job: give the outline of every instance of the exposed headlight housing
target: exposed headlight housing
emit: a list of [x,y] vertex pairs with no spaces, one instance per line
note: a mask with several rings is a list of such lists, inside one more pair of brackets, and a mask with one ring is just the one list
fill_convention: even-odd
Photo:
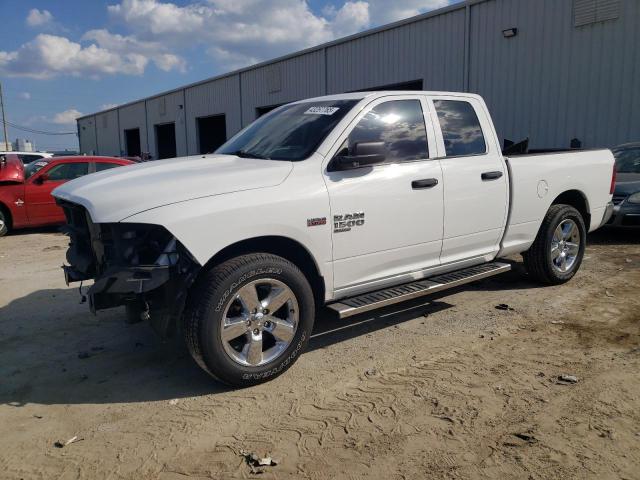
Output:
[[640,204],[640,192],[636,192],[628,197],[627,202],[629,203],[636,204]]

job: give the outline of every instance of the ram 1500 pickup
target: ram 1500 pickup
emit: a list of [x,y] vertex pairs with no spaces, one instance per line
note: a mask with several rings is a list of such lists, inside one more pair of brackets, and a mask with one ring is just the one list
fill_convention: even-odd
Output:
[[572,278],[582,264],[587,233],[605,224],[610,215],[615,160],[609,149],[505,157],[483,98],[473,94],[436,92],[368,92],[327,96],[287,104],[256,120],[212,154],[152,162],[95,174],[58,187],[53,194],[66,213],[70,238],[65,277],[68,282],[95,279],[87,293],[92,311],[125,305],[129,321],[148,320],[163,335],[181,330],[194,360],[215,378],[238,387],[259,383],[282,373],[294,363],[310,338],[317,306],[326,305],[343,318],[508,271],[510,264],[496,259],[521,252],[529,277],[545,284],[560,284]]

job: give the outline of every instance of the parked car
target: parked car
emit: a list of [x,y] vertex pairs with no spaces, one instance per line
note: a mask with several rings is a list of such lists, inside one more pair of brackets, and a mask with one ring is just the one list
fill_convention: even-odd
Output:
[[609,222],[609,225],[618,226],[640,226],[640,143],[629,143],[617,147],[612,150],[616,160],[617,175],[613,197],[614,209],[613,215]]
[[0,156],[9,154],[13,155],[17,155],[18,157],[25,165],[40,159],[53,157],[53,153],[45,152],[29,152],[13,151],[8,152],[0,152]]
[[109,157],[57,157],[42,158],[24,166],[16,153],[8,153],[0,156],[0,236],[6,235],[11,229],[59,224],[64,223],[65,219],[64,214],[51,195],[52,190],[70,180],[92,173],[123,165],[130,165],[131,161]]
[[281,374],[295,362],[311,336],[317,304],[325,304],[343,318],[508,271],[512,265],[496,259],[521,252],[530,278],[551,286],[569,281],[579,269],[585,249],[586,234],[607,222],[613,208],[611,201],[614,160],[611,150],[577,151],[504,157],[484,99],[471,93],[413,92],[353,93],[316,98],[282,106],[258,119],[210,155],[155,161],[69,182],[53,192],[68,217],[71,240],[64,272],[68,282],[96,279],[87,293],[92,311],[126,305],[129,320],[148,319],[161,334],[182,331],[194,361],[213,376],[236,387],[257,384]]

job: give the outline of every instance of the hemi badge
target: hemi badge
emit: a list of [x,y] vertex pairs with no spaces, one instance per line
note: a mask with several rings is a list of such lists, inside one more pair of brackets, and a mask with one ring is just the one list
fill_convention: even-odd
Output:
[[326,217],[322,217],[320,218],[313,218],[307,219],[307,226],[309,227],[322,225],[326,225],[327,221]]

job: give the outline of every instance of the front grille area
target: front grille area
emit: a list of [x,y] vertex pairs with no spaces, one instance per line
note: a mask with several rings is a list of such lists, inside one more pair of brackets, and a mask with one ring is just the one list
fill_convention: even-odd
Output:
[[173,236],[162,226],[146,224],[120,223],[113,223],[95,224],[84,207],[73,203],[59,201],[59,205],[63,208],[67,221],[65,232],[70,238],[69,248],[67,252],[67,261],[75,269],[90,278],[99,276],[111,267],[127,267],[152,266],[163,253],[175,254],[175,244],[172,252],[165,252]]
[[70,241],[66,256],[67,262],[80,272],[91,278],[95,273],[95,259],[92,247],[91,236],[91,230],[94,226],[86,209],[80,205],[59,200],[58,203],[63,209],[67,221],[67,225],[64,228],[65,233],[69,236]]

